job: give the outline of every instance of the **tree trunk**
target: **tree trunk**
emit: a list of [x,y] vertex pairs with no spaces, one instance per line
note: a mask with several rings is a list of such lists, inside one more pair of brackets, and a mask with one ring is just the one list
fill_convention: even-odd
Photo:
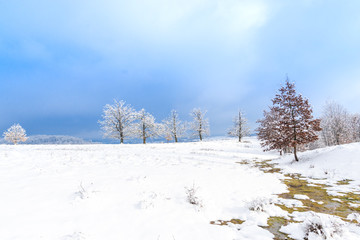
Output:
[[121,144],[124,143],[124,135],[121,131],[120,136],[120,142]]
[[200,141],[202,141],[202,118],[199,125],[199,132],[198,130],[199,134]]
[[295,161],[297,161],[298,163],[299,160],[297,156],[297,148],[295,144],[294,149],[294,153]]
[[120,142],[121,145],[124,141],[124,135],[122,122],[119,120],[118,121],[119,128],[117,128],[119,132]]
[[177,143],[178,142],[177,135],[175,133],[174,138],[175,142]]
[[242,135],[241,137],[242,133],[242,124],[241,113],[239,110],[239,114],[238,123],[239,121],[238,125],[238,129],[239,137],[238,135],[239,139],[239,142],[241,142],[241,139]]
[[144,123],[143,124],[142,129],[143,127],[142,131],[143,139],[143,144],[146,144],[146,127]]

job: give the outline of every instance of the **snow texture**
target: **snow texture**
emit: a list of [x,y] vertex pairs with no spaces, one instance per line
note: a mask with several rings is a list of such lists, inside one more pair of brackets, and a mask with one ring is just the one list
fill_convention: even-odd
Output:
[[[41,146],[19,145],[0,145],[0,190],[2,194],[0,208],[0,239],[59,239],[63,240],[116,239],[217,239],[221,240],[246,239],[271,239],[272,234],[256,225],[266,223],[266,218],[271,214],[264,212],[257,213],[248,209],[249,202],[259,198],[272,199],[273,194],[285,192],[286,188],[275,175],[265,174],[258,169],[236,163],[245,159],[266,159],[270,156],[262,152],[257,143],[251,144],[240,144],[233,141],[210,141],[206,142],[166,144],[130,145],[45,145]],[[239,231],[237,226],[219,226],[210,224],[210,221],[229,220],[235,218],[247,219],[247,223]],[[196,196],[201,200],[202,208],[189,203],[185,187],[197,186]]]
[[[287,192],[287,187],[280,181],[285,177],[278,173],[265,173],[250,164],[238,164],[244,161],[252,162],[271,159],[287,172],[297,172],[309,176],[325,176],[324,183],[340,179],[349,178],[355,180],[346,186],[350,192],[355,188],[354,182],[360,181],[358,174],[360,167],[360,144],[352,144],[300,153],[300,163],[294,163],[289,155],[279,159],[277,155],[263,152],[258,141],[253,138],[245,138],[243,143],[239,143],[234,140],[209,140],[201,142],[160,144],[76,145],[0,145],[0,190],[2,194],[0,208],[0,239],[21,239],[34,240],[43,239],[66,240],[109,240],[128,239],[141,240],[145,239],[166,240],[194,239],[199,240],[265,240],[274,238],[273,234],[264,228],[270,215],[289,219],[289,214],[276,204],[282,204],[288,207],[302,207],[302,201],[294,199],[280,199],[276,194]],[[290,215],[298,222],[285,225],[280,229],[295,239],[343,239],[360,239],[360,227],[353,223],[348,223],[334,216],[309,212],[295,212]],[[244,223],[218,226],[211,221],[239,219]],[[356,214],[349,214],[348,219],[358,221],[360,217]],[[335,173],[331,175],[324,173],[323,168]],[[305,199],[305,195],[298,195],[297,199]]]

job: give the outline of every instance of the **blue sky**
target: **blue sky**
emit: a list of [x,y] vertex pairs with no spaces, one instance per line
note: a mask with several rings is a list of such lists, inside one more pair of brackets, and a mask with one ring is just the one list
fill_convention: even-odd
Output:
[[246,114],[252,128],[256,127],[255,121],[262,117],[262,111],[270,104],[270,100],[288,75],[291,80],[296,82],[297,90],[310,99],[317,116],[321,115],[321,108],[327,100],[333,100],[343,105],[351,112],[360,112],[360,16],[358,12],[360,1],[310,0],[297,1],[261,0],[136,0],[129,1],[109,0],[48,1],[42,0],[14,1],[0,1],[0,131],[4,131],[14,123],[20,123],[30,135],[43,134],[61,134],[77,136],[89,139],[98,139],[102,136],[97,122],[101,117],[103,106],[115,99],[122,99],[131,104],[137,109],[144,108],[160,120],[166,117],[172,109],[177,109],[181,117],[188,120],[191,108],[200,107],[208,110],[212,135],[223,135],[231,123],[232,118],[240,107]]

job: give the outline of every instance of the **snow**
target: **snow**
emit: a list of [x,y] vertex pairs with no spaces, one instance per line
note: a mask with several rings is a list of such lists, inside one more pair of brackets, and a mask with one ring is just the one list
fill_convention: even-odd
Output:
[[280,231],[289,234],[289,238],[290,237],[297,240],[303,240],[306,236],[310,240],[321,240],[326,239],[341,240],[345,239],[349,240],[354,239],[359,239],[359,228],[355,228],[350,224],[343,221],[338,217],[326,214],[317,213],[311,212],[295,212],[296,218],[294,219],[302,223],[290,223],[289,225],[281,227]]
[[[303,239],[310,223],[319,223],[324,226],[328,239],[360,239],[360,227],[353,223],[349,223],[335,216],[310,212],[285,212],[277,204],[285,205],[289,208],[304,208],[302,200],[309,199],[307,195],[295,194],[294,199],[283,199],[276,195],[287,192],[287,187],[282,182],[285,173],[301,173],[302,177],[313,184],[320,183],[330,185],[327,189],[335,197],[346,191],[359,192],[360,152],[359,143],[321,149],[300,153],[300,162],[294,164],[291,154],[281,158],[273,152],[263,152],[256,138],[245,138],[243,143],[239,143],[234,139],[218,139],[201,142],[160,144],[74,145],[0,145],[0,190],[2,194],[0,202],[0,239],[20,240],[24,239],[79,240],[145,239],[166,240],[196,239],[217,240],[262,240],[273,239],[274,235],[266,229],[269,217],[273,216],[300,221],[281,227],[281,231],[289,234],[293,239]],[[252,164],[262,160],[271,160],[277,163],[284,173],[264,173]],[[218,220],[228,221],[232,219],[241,219],[244,223],[221,226],[209,223]],[[359,213],[348,214],[347,219],[359,222]],[[334,183],[345,179],[354,180],[347,185],[338,185]],[[190,191],[197,204],[190,204],[188,199]],[[318,234],[309,233],[309,239],[320,239]],[[322,170],[327,169],[328,175]]]
[[294,197],[296,199],[304,200],[309,199],[310,199],[308,196],[300,194],[295,194]]
[[[299,153],[299,162],[294,162],[292,153],[284,157],[274,160],[274,162],[279,163],[279,167],[282,168],[285,173],[299,173],[306,177],[313,178],[308,181],[315,183],[332,185],[332,187],[328,189],[328,193],[334,195],[341,195],[341,192],[350,192],[359,191],[360,179],[360,143],[352,143],[343,145],[323,148]],[[347,184],[342,185],[334,184],[340,181],[347,180],[346,179],[352,180]]]
[[[244,159],[258,159],[271,157],[271,155],[263,153],[256,143],[239,144],[232,140],[224,140],[194,143],[131,145],[36,145],[0,146],[0,190],[2,194],[0,205],[0,239],[58,239],[62,240],[85,239],[214,239],[271,239],[272,234],[259,226],[255,223],[264,224],[269,213],[249,211],[248,204],[258,198],[271,199],[275,194],[285,192],[287,187],[275,175],[266,174],[257,169],[236,163]],[[234,218],[250,219],[242,228],[212,225],[210,221],[235,219]],[[185,189],[193,186],[197,188],[197,196],[202,202],[202,207],[188,203]],[[275,208],[274,213],[280,212]]]

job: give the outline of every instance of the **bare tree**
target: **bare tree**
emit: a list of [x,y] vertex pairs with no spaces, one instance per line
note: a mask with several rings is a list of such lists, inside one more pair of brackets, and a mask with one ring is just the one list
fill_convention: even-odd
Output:
[[20,142],[24,142],[29,138],[26,136],[26,132],[19,124],[15,124],[13,125],[3,133],[3,135],[6,141],[11,142],[16,145],[17,144]]
[[351,142],[350,116],[346,109],[338,103],[332,102],[327,102],[323,110],[323,114],[321,120],[322,133],[321,134],[323,140],[326,146],[338,145]]
[[103,116],[103,120],[99,122],[104,133],[104,137],[116,139],[120,139],[120,143],[123,143],[125,138],[129,137],[133,134],[132,129],[132,124],[137,118],[137,114],[135,110],[131,106],[126,104],[125,101],[120,101],[114,100],[113,105],[107,104],[104,108],[102,118]]
[[181,138],[184,134],[186,130],[186,123],[183,123],[179,118],[178,114],[176,110],[173,110],[172,109],[171,114],[167,119],[163,120],[165,138],[169,141],[173,139],[176,142],[178,142],[179,138]]
[[247,125],[247,120],[244,116],[244,113],[240,111],[239,111],[237,116],[234,118],[233,123],[233,127],[228,131],[228,135],[235,137],[238,137],[238,141],[241,142],[241,141],[244,136],[248,136],[250,132],[250,130]]
[[350,118],[350,126],[352,138],[353,142],[359,142],[360,140],[360,114],[352,114]]
[[149,113],[143,109],[138,112],[138,121],[134,126],[134,135],[142,139],[144,144],[145,144],[147,139],[150,138],[160,136],[163,132],[163,125],[155,122],[155,118]]
[[[269,125],[270,129],[261,129],[268,127],[266,124],[262,124],[257,131],[265,133],[265,137],[261,134],[258,135],[263,144],[269,143],[266,150],[277,149],[281,150],[290,146],[293,150],[295,160],[299,162],[297,155],[297,147],[318,140],[317,132],[321,130],[320,125],[320,119],[313,119],[312,113],[312,109],[307,99],[303,98],[302,95],[296,93],[294,83],[290,83],[287,78],[285,85],[279,89],[279,92],[272,101],[273,105],[270,109],[271,115],[275,117],[271,125]],[[277,123],[278,126],[276,131],[278,133],[272,136],[272,130]],[[276,135],[280,135],[281,139],[274,139]],[[266,121],[266,115],[264,120],[260,120],[260,122]]]
[[209,123],[207,118],[205,118],[205,114],[208,112],[206,110],[202,111],[202,110],[198,108],[194,108],[191,113],[190,115],[193,117],[193,121],[191,125],[191,129],[193,130],[194,134],[195,135],[199,137],[200,141],[202,141],[204,136],[208,135],[209,133]]

